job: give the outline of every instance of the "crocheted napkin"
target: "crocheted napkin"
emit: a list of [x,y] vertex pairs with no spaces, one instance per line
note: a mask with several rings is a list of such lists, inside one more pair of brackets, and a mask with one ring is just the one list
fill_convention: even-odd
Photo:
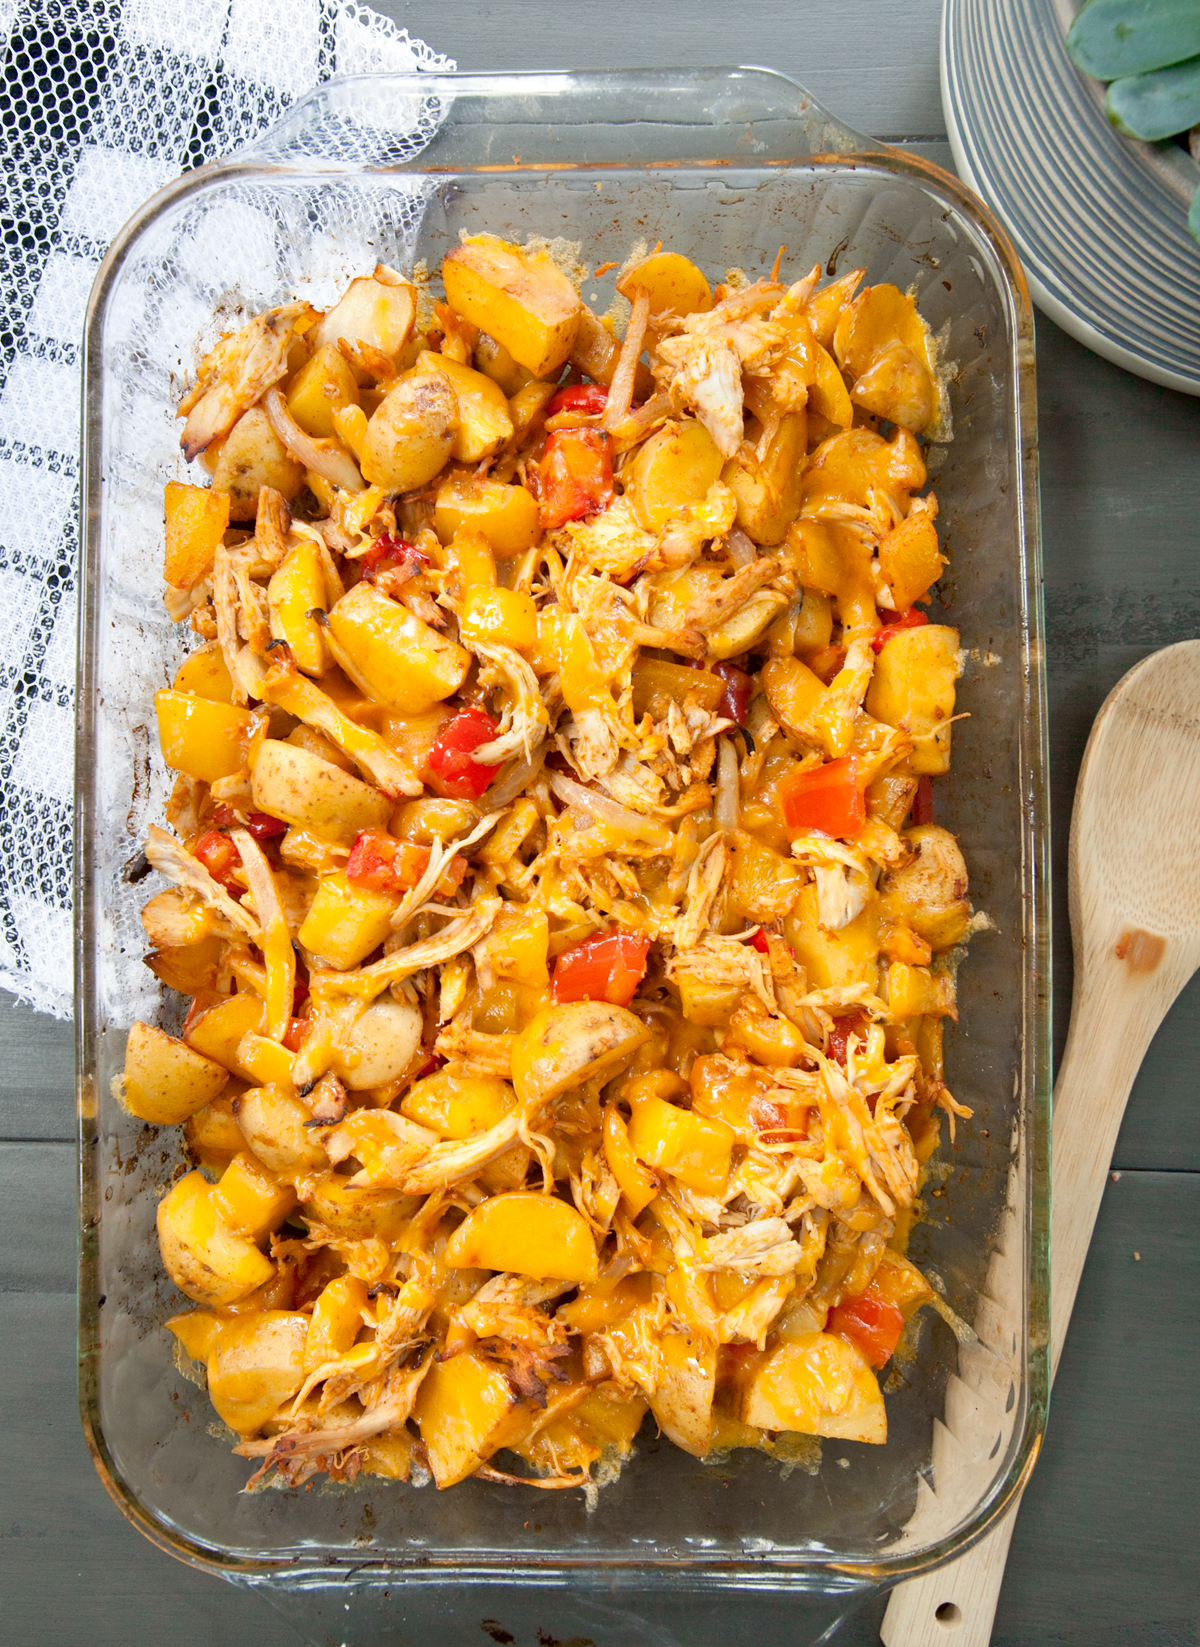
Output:
[[6,231],[0,244],[0,985],[40,1010],[65,1018],[72,1016],[73,766],[82,329],[88,296],[105,249],[138,204],[170,179],[251,142],[312,86],[335,74],[453,69],[455,64],[354,0],[190,0],[182,8],[160,0],[0,0],[0,37],[6,41],[0,92],[0,180]]

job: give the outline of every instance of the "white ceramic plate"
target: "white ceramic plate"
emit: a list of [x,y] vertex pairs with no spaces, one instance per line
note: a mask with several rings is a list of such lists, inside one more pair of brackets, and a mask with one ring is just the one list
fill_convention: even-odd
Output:
[[1082,0],[945,0],[941,40],[942,97],[950,141],[961,177],[990,205],[1007,229],[1022,258],[1034,300],[1052,319],[1085,345],[1132,372],[1177,390],[1200,396],[1200,248],[1187,229],[1187,212],[1200,178],[1200,167],[1178,143],[1148,144],[1121,137],[1103,114],[1104,87],[1078,71],[1065,49],[1065,34]]

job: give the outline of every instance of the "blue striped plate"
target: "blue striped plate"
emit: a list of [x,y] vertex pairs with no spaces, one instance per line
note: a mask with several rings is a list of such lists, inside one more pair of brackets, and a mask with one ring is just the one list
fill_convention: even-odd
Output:
[[1148,144],[1121,137],[1103,114],[1103,87],[1075,69],[1063,40],[1081,0],[945,0],[941,40],[942,99],[959,175],[989,204],[1008,230],[1023,260],[1033,298],[1050,317],[1085,345],[1137,375],[1200,396],[1200,248],[1187,230],[1187,212],[1200,178],[1200,167],[1178,143]]

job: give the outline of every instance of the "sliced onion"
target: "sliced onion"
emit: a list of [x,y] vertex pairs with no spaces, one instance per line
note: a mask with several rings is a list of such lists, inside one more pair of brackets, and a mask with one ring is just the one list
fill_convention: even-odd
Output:
[[498,812],[518,798],[538,777],[544,764],[547,752],[544,746],[537,750],[531,760],[518,760],[507,766],[487,792],[487,804]]
[[753,563],[759,554],[754,543],[741,528],[735,527],[727,534],[725,542],[728,553],[735,566],[740,569]]
[[659,821],[644,817],[607,797],[592,790],[559,772],[550,772],[549,779],[551,789],[566,805],[585,811],[607,826],[646,841],[664,851],[670,848],[673,838],[669,829]]
[[717,779],[714,801],[714,821],[717,827],[732,832],[739,827],[739,771],[737,754],[731,739],[722,736],[718,744],[719,753]]
[[617,365],[614,372],[601,425],[607,431],[615,429],[628,413],[632,401],[637,365],[640,356],[649,315],[649,292],[644,288],[638,286]]
[[316,441],[301,429],[289,412],[279,387],[271,387],[263,397],[262,404],[273,431],[295,459],[334,485],[352,494],[364,491],[364,482],[357,466],[347,452],[331,441]]

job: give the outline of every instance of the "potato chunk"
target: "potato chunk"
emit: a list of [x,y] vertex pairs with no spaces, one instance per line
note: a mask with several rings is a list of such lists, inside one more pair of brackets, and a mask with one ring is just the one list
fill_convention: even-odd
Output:
[[367,481],[390,492],[403,493],[418,490],[434,478],[450,458],[459,429],[460,413],[453,387],[445,372],[428,371],[405,376],[385,397],[368,422],[361,453],[362,474]]
[[936,406],[936,390],[931,376],[923,361],[902,343],[895,342],[876,356],[855,383],[851,393],[852,403],[877,416],[890,420],[900,426],[917,431],[924,429],[931,420]]
[[[806,414],[802,411],[789,414],[783,418],[762,459],[744,450],[726,463],[722,477],[737,499],[737,523],[754,542],[764,545],[776,545],[783,541],[800,508],[807,430]],[[751,423],[747,432],[747,443],[755,443],[760,432]]]
[[453,1234],[446,1248],[446,1261],[456,1268],[478,1268],[581,1283],[597,1280],[598,1266],[595,1241],[585,1220],[572,1206],[554,1196],[538,1192],[518,1191],[492,1197],[478,1205]]
[[683,419],[677,424],[667,424],[638,447],[622,472],[622,481],[639,523],[648,531],[661,531],[671,519],[678,518],[684,508],[701,502],[721,474],[723,460],[709,432],[696,419]]
[[661,1365],[654,1395],[650,1398],[650,1407],[662,1430],[673,1443],[697,1457],[703,1457],[709,1450],[713,1430],[712,1406],[715,1389],[717,1345],[695,1333],[667,1332],[661,1339]]
[[784,935],[804,969],[811,989],[824,989],[866,982],[874,992],[877,986],[877,967],[880,945],[880,920],[877,900],[872,899],[854,919],[837,931],[829,931],[819,925],[816,887],[812,883],[802,888],[794,907],[785,921]]
[[309,1327],[309,1316],[299,1312],[272,1310],[249,1314],[226,1325],[213,1345],[208,1366],[208,1391],[219,1417],[242,1436],[250,1436],[260,1429],[299,1388],[304,1378],[304,1356]]
[[434,529],[442,544],[449,544],[462,528],[472,528],[486,539],[497,558],[510,558],[534,546],[540,536],[537,502],[524,486],[482,479],[471,473],[452,471],[439,487],[435,504]]
[[242,1150],[228,1166],[213,1192],[213,1203],[218,1215],[236,1232],[257,1241],[280,1224],[298,1203],[293,1187],[282,1183],[253,1156]]
[[455,1485],[473,1472],[503,1444],[507,1420],[518,1404],[502,1368],[473,1352],[465,1351],[432,1365],[418,1392],[413,1413],[427,1451],[430,1468],[439,1489]]
[[327,1153],[305,1124],[312,1119],[309,1109],[293,1094],[278,1087],[251,1088],[233,1103],[234,1114],[249,1150],[272,1174],[283,1175],[301,1172],[329,1171],[331,1165]]
[[557,372],[568,359],[579,325],[580,299],[569,279],[545,256],[526,252],[489,235],[471,238],[445,255],[442,269],[448,304],[459,314],[505,346],[515,361],[540,379]]
[[274,431],[262,406],[253,406],[241,416],[221,445],[213,471],[213,488],[230,496],[230,518],[235,521],[253,521],[256,517],[260,490],[264,485],[276,489],[289,503],[296,498],[305,483],[305,469],[290,454]]
[[439,353],[424,351],[416,362],[418,372],[442,373],[448,380],[454,392],[458,410],[458,426],[453,436],[451,455],[458,462],[473,464],[497,452],[512,436],[513,426],[504,392],[490,377]]
[[213,1188],[199,1171],[192,1171],[179,1180],[163,1199],[157,1211],[157,1229],[163,1264],[175,1285],[198,1303],[220,1307],[237,1301],[266,1283],[274,1273],[274,1267],[251,1239],[232,1230],[218,1215],[213,1198]]
[[164,561],[164,579],[179,589],[188,589],[211,570],[216,547],[220,544],[230,518],[230,497],[226,492],[171,481],[165,487],[165,507],[166,527]]
[[247,736],[253,723],[249,712],[230,704],[165,688],[154,695],[163,758],[169,766],[203,782],[211,783],[234,774],[243,768],[246,762]]
[[260,748],[252,776],[253,807],[329,841],[350,843],[361,830],[386,828],[392,803],[376,789],[305,750],[290,743],[269,739]]
[[233,698],[233,684],[220,646],[214,641],[198,648],[187,657],[175,676],[171,686],[174,691],[229,704]]
[[416,314],[416,288],[387,265],[377,264],[371,276],[355,278],[337,304],[327,312],[313,329],[310,339],[315,349],[336,344],[340,338],[366,345],[395,361],[411,335]]
[[159,1125],[179,1125],[216,1097],[228,1081],[228,1071],[216,1062],[157,1028],[137,1021],[130,1029],[120,1096],[126,1108],[141,1119]]
[[622,1007],[594,1001],[583,1001],[552,1007],[541,1013],[518,1035],[512,1050],[513,1082],[520,1100],[532,1108],[594,1077],[614,1074],[650,1036],[650,1030],[636,1015]]
[[617,290],[631,302],[640,286],[648,292],[650,314],[654,319],[681,318],[689,314],[709,311],[714,304],[711,289],[705,275],[691,260],[679,253],[659,252],[649,256],[625,271],[617,280]]
[[860,1351],[844,1339],[822,1332],[811,1332],[777,1347],[747,1385],[743,1408],[744,1422],[771,1431],[789,1431],[880,1444],[887,1440],[886,1410],[875,1374]]
[[339,872],[322,878],[307,915],[297,934],[299,943],[324,965],[340,971],[355,967],[390,935],[392,914],[399,905],[399,897],[347,882],[344,874]]
[[354,1092],[380,1086],[397,1079],[408,1069],[421,1045],[422,1019],[418,1007],[389,999],[381,999],[372,1004],[356,1021],[345,1037],[346,1049],[339,1056],[337,1069],[346,1087]]
[[305,1352],[305,1370],[311,1372],[328,1363],[343,1358],[352,1347],[364,1323],[363,1314],[369,1307],[367,1286],[353,1274],[335,1278],[325,1286],[315,1304],[310,1321]]
[[311,613],[325,609],[326,594],[323,568],[319,548],[310,540],[304,539],[290,550],[282,564],[270,579],[267,592],[271,638],[287,642],[299,670],[316,677],[324,672],[328,663],[321,627]]
[[321,1224],[338,1235],[353,1240],[379,1239],[394,1242],[421,1203],[418,1198],[404,1195],[395,1190],[351,1185],[346,1175],[330,1172],[316,1178],[301,1211],[308,1222]]
[[261,1035],[265,1028],[266,1012],[264,1000],[251,989],[223,1000],[192,1020],[184,1035],[188,1045],[244,1079],[253,1079],[252,1074],[240,1061],[239,1053],[244,1038],[250,1034]]
[[926,593],[940,576],[946,559],[940,553],[936,529],[931,514],[914,512],[881,540],[878,551],[880,570],[891,591],[896,612],[904,612]]
[[329,438],[337,435],[334,421],[334,411],[359,404],[358,385],[349,363],[332,342],[319,347],[297,374],[287,394],[288,411],[301,429],[314,438]]
[[389,599],[370,583],[362,582],[349,591],[329,612],[329,633],[338,647],[339,661],[364,692],[406,714],[419,714],[455,693],[466,678],[472,655],[456,643],[444,637],[397,602]]
[[931,624],[903,630],[890,638],[879,654],[864,704],[869,715],[892,726],[905,728],[911,735],[915,746],[909,761],[913,772],[937,775],[949,770],[951,741],[950,721],[955,707],[955,682],[961,671],[958,630],[946,626]]
[[905,832],[904,840],[916,855],[912,862],[890,873],[879,887],[885,914],[911,927],[937,950],[950,948],[964,937],[969,919],[967,866],[955,837],[947,830],[933,824],[918,826]]
[[647,1096],[634,1101],[629,1128],[629,1141],[637,1157],[648,1165],[674,1176],[690,1188],[707,1195],[722,1195],[728,1179],[735,1134],[724,1122],[704,1118],[655,1096]]
[[496,1125],[515,1105],[515,1094],[510,1084],[496,1076],[464,1074],[453,1067],[428,1076],[411,1087],[400,1104],[401,1113],[410,1119],[437,1132],[442,1138],[463,1139]]

